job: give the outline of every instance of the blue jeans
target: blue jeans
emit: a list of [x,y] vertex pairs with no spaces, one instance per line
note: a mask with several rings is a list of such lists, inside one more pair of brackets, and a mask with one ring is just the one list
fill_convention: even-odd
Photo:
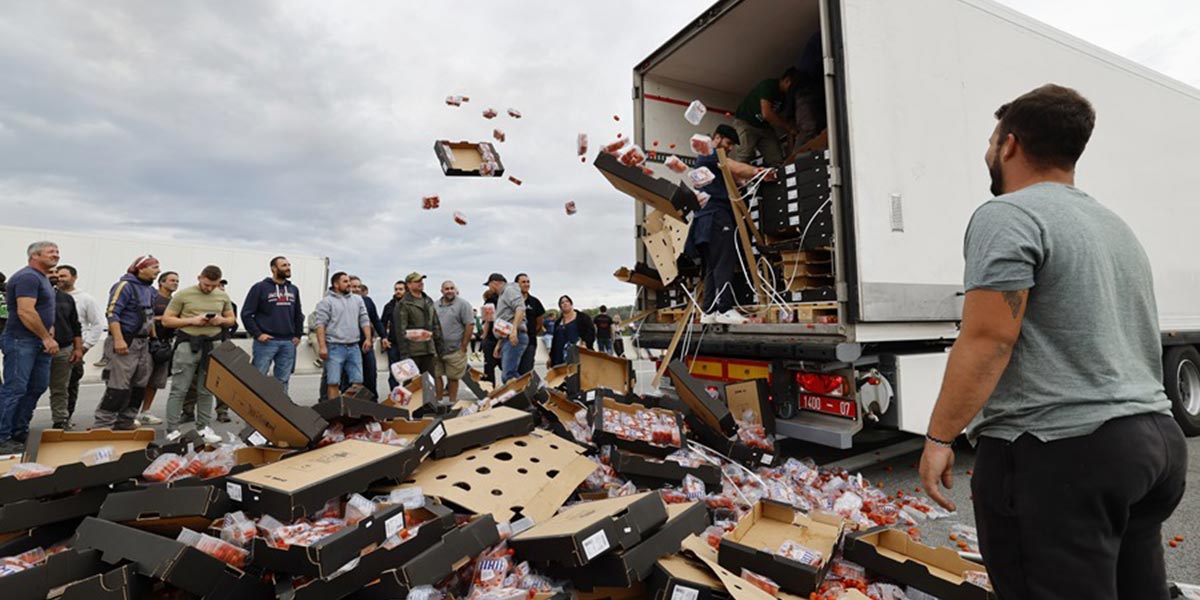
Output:
[[272,362],[274,363],[274,378],[278,380],[286,392],[296,359],[296,346],[290,338],[277,338],[266,342],[254,341],[252,347],[252,363],[256,369],[265,375],[269,375]]
[[507,337],[499,340],[501,360],[502,382],[506,383],[511,380],[519,377],[519,372],[520,362],[529,343],[529,337],[526,332],[522,331],[518,333],[518,343],[514,346]]
[[613,338],[605,338],[597,337],[597,343],[598,351],[612,355],[615,353]]
[[331,386],[342,384],[343,370],[348,383],[362,383],[363,379],[361,346],[357,344],[347,344],[327,343],[328,357],[325,362],[325,372],[326,384]]
[[0,443],[26,435],[39,398],[48,389],[52,356],[45,354],[42,341],[38,339],[17,338],[7,335],[0,335],[0,350],[3,354],[3,383],[0,387]]

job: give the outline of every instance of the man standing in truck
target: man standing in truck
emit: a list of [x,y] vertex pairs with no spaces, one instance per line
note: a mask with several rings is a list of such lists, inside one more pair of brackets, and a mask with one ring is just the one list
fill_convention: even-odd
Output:
[[756,84],[739,105],[735,114],[734,125],[739,141],[734,143],[738,146],[730,157],[745,164],[753,160],[756,151],[762,154],[764,164],[771,167],[781,166],[785,158],[776,129],[787,133],[790,138],[794,138],[798,132],[797,126],[778,112],[777,107],[785,98],[790,90],[798,81],[800,73],[794,68],[790,68],[778,79],[765,79]]
[[[717,150],[731,151],[740,144],[739,132],[727,124],[720,124],[712,135],[713,153],[696,158],[696,168],[707,168],[715,177],[708,185],[697,189],[709,195],[709,199],[694,216],[685,246],[685,254],[700,257],[704,276],[704,291],[701,324],[740,324],[747,320],[735,310],[731,282],[734,265],[737,261],[736,223],[731,203],[719,162]],[[726,159],[731,175],[738,180],[750,179],[766,170],[733,159]]]
[[1117,215],[1075,186],[1075,168],[1096,123],[1093,106],[1073,89],[1047,84],[1001,106],[986,155],[994,198],[976,210],[965,235],[965,296],[961,329],[949,359],[943,385],[929,425],[920,471],[925,489],[940,505],[954,509],[937,485],[951,486],[954,454],[950,444],[962,430],[978,449],[971,487],[983,557],[999,598],[1168,598],[1160,527],[1183,498],[1188,450],[1163,388],[1160,336],[1150,263],[1138,239]]

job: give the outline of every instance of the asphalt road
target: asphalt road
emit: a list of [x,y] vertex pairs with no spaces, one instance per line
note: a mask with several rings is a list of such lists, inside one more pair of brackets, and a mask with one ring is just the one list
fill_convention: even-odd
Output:
[[[912,452],[888,458],[889,449],[897,442],[913,443],[911,436],[859,434],[854,450],[842,451],[791,441],[784,445],[785,454],[799,458],[810,456],[822,464],[844,461],[858,464],[853,468],[873,483],[883,483],[883,489],[893,495],[898,489],[910,494],[921,487],[916,466],[919,454]],[[1182,503],[1163,529],[1168,575],[1171,580],[1189,583],[1200,583],[1200,560],[1194,548],[1200,547],[1200,490],[1200,438],[1189,439],[1189,489]],[[973,470],[974,454],[968,448],[957,451],[955,486],[948,494],[958,507],[958,512],[950,518],[926,523],[920,527],[924,540],[934,545],[949,544],[947,534],[954,523],[975,525],[970,499],[968,471]],[[104,389],[99,384],[84,384],[82,388],[74,422],[79,427],[87,427]],[[319,377],[311,375],[299,375],[292,378],[291,393],[303,403],[308,398],[316,399]],[[32,424],[34,434],[51,425],[47,397],[40,403]],[[167,390],[162,390],[156,400],[151,412],[160,418],[165,416]],[[234,423],[214,425],[218,432],[236,432],[244,426],[234,414]],[[1185,536],[1185,542],[1177,548],[1165,547],[1165,540],[1177,535]],[[386,376],[380,374],[380,389],[387,389]],[[469,397],[469,392],[464,388],[459,392],[462,397]]]

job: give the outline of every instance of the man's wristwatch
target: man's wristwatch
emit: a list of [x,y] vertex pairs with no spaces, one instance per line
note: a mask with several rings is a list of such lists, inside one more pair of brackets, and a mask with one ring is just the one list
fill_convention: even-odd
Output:
[[947,448],[951,448],[953,445],[953,441],[947,441],[936,438],[927,433],[925,436],[926,440],[932,443],[937,446]]

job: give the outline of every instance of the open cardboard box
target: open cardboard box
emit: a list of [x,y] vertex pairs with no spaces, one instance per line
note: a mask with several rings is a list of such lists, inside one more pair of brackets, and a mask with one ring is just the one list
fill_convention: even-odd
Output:
[[103,561],[114,566],[128,560],[140,574],[163,581],[193,594],[207,598],[271,598],[272,590],[261,578],[231,566],[194,548],[173,539],[89,516],[79,527],[75,544],[76,549],[93,549],[101,551]]
[[727,436],[735,434],[737,430],[737,425],[729,408],[721,399],[720,394],[714,399],[708,392],[706,383],[692,376],[687,366],[681,361],[676,359],[668,364],[668,374],[677,393],[694,415],[710,428]]
[[633,370],[632,361],[573,345],[568,351],[569,362],[577,365],[579,380],[579,387],[578,392],[584,392],[598,388],[609,388],[623,395],[627,395],[633,391]]
[[69,584],[64,588],[56,600],[130,600],[144,597],[150,586],[146,583],[145,579],[138,574],[133,564],[126,564]]
[[579,411],[587,411],[587,407],[571,400],[562,391],[551,389],[545,395],[545,399],[536,404],[540,412],[545,416],[549,431],[569,441],[592,448],[589,444],[577,440],[564,424],[575,421],[575,414]]
[[422,372],[421,376],[411,379],[404,387],[412,394],[407,403],[402,405],[391,401],[390,397],[382,399],[381,404],[399,411],[401,418],[414,419],[427,412],[437,410],[440,405],[436,393],[436,387],[432,374]]
[[719,466],[706,463],[696,467],[688,467],[667,459],[661,459],[623,451],[613,446],[608,455],[610,467],[630,480],[647,484],[643,487],[656,488],[662,487],[664,483],[680,484],[689,474],[697,478],[707,486],[721,487],[722,473]]
[[710,521],[707,508],[702,503],[694,503],[667,505],[668,518],[665,523],[647,535],[643,540],[627,550],[608,553],[598,557],[584,568],[576,569],[551,569],[552,573],[571,579],[579,588],[590,589],[601,586],[629,587],[648,578],[653,570],[656,562],[662,557],[676,552],[680,549],[682,541],[691,535],[700,533],[709,525]]
[[[74,432],[51,429],[42,431],[40,438],[25,454],[24,461],[38,463],[55,469],[54,473],[46,476],[23,480],[7,477],[0,478],[0,505],[62,493],[77,489],[108,485],[137,478],[158,455],[159,449],[154,446],[155,432],[151,428],[131,431],[98,430]],[[86,451],[105,446],[113,447],[114,460],[89,467],[80,461]]]
[[211,352],[204,384],[216,398],[225,403],[249,425],[277,447],[304,448],[320,438],[328,424],[315,410],[293,403],[280,382],[274,378],[261,373],[252,365],[249,355],[228,340]]
[[94,550],[69,550],[49,556],[44,563],[36,567],[2,577],[5,589],[4,596],[6,600],[44,600],[51,597],[52,591],[77,581],[83,580],[105,572],[109,567],[101,560],[100,553]]
[[292,587],[292,583],[280,583],[279,598],[323,600],[346,597],[362,589],[370,583],[379,579],[384,571],[409,562],[442,541],[450,533],[456,530],[454,513],[447,508],[433,503],[427,503],[425,507],[409,513],[409,527],[418,526],[413,536],[390,549],[380,546],[358,559],[357,564],[334,577],[310,579]]
[[7,533],[0,536],[0,557],[15,556],[37,547],[45,549],[71,539],[83,517],[74,519],[52,523],[25,530]]
[[683,554],[672,554],[659,559],[656,563],[653,571],[646,582],[654,600],[728,600],[732,598],[721,581],[702,563]]
[[359,440],[347,440],[292,456],[271,464],[228,477],[226,481],[226,491],[230,498],[249,512],[270,514],[285,523],[316,512],[330,499],[366,489],[373,483],[386,478],[403,479],[416,467],[417,450],[413,447],[404,448]]
[[[727,435],[713,428],[688,407],[687,421],[693,433],[701,442],[734,460],[751,468],[776,466],[781,460],[781,456],[774,443],[771,451],[747,445],[735,434]],[[740,415],[750,409],[763,424],[769,439],[773,439],[775,432],[775,419],[770,403],[766,381],[762,379],[755,379],[719,385],[721,396],[727,404],[732,415]]]
[[67,493],[41,499],[29,499],[0,505],[0,534],[19,532],[68,520],[77,519],[96,514],[102,505],[110,491],[107,487],[94,487],[83,489],[75,493]]
[[[273,463],[297,452],[293,449],[264,446],[246,446],[234,451],[234,465],[228,474],[206,478],[191,476],[165,482],[156,482],[139,479],[132,480],[114,487],[115,491],[126,491],[151,488],[199,486],[216,486],[224,489],[227,477],[267,464]],[[186,455],[186,450],[178,448],[180,456]]]
[[878,573],[944,600],[990,600],[995,598],[993,593],[965,581],[963,574],[967,571],[986,571],[984,566],[963,558],[953,549],[946,547],[935,548],[916,542],[901,530],[880,527],[848,535],[843,550],[845,558],[861,565],[873,572]]
[[623,165],[616,157],[604,152],[599,152],[593,164],[617,190],[656,210],[681,220],[688,211],[699,210],[699,203],[694,193],[686,186],[677,184],[665,179],[648,176],[642,172],[640,168]]
[[387,570],[380,574],[378,582],[366,588],[354,597],[361,599],[369,598],[382,600],[407,597],[408,591],[415,587],[423,585],[435,585],[472,561],[486,549],[500,542],[500,538],[496,523],[491,515],[474,516],[471,521],[445,534],[442,539],[415,557],[398,567]]
[[209,486],[153,487],[131,491],[110,493],[100,509],[98,517],[105,520],[121,523],[139,529],[150,531],[171,537],[177,536],[182,528],[202,531],[209,527],[213,522],[232,510],[232,505],[222,487]]
[[570,395],[574,395],[578,393],[579,382],[578,377],[578,365],[575,363],[568,363],[555,366],[548,370],[542,378],[548,388],[555,389],[560,389]]
[[800,596],[781,590],[773,596],[740,577],[740,571],[736,574],[718,563],[717,552],[698,536],[691,536],[683,541],[682,545],[684,553],[690,558],[698,559],[720,581],[728,595],[735,600],[804,600]]
[[501,177],[504,173],[504,166],[494,145],[490,142],[482,142],[478,143],[465,141],[453,142],[446,140],[437,140],[434,146],[435,152],[445,176],[473,176],[477,177],[488,176],[481,173],[482,156],[479,146],[487,146],[495,160],[496,167],[490,177]]
[[534,563],[559,565],[567,567],[583,567],[607,552],[632,548],[640,542],[649,532],[668,520],[666,507],[657,491],[634,495],[582,503],[565,508],[549,520],[540,522],[510,540],[509,545],[521,557]]
[[466,416],[451,418],[444,421],[446,437],[434,450],[434,458],[443,458],[456,455],[470,448],[485,445],[503,438],[527,434],[536,427],[536,419],[533,414],[506,406],[501,406]]
[[548,432],[536,431],[524,436],[505,439],[466,451],[455,457],[428,461],[402,486],[393,486],[384,490],[411,485],[420,486],[426,495],[433,496],[477,514],[491,514],[501,522],[510,522],[527,516],[539,523],[551,518],[598,465],[584,455],[585,449]]
[[[745,569],[769,578],[779,584],[782,590],[805,596],[815,591],[825,577],[835,550],[843,533],[843,519],[836,514],[814,511],[807,515],[786,504],[764,499],[754,506],[753,510],[740,520],[733,531],[729,532],[722,538],[718,551],[718,563],[735,574]],[[774,554],[783,543],[789,540],[821,553],[822,563],[815,567]]]
[[340,420],[345,421],[358,421],[364,419],[385,420],[409,418],[410,412],[386,403],[379,403],[350,396],[342,395],[338,397],[317,403],[313,408],[321,417],[328,421]]
[[292,545],[285,549],[274,547],[261,537],[256,537],[250,547],[253,565],[262,567],[274,572],[309,577],[329,577],[346,564],[398,532],[405,528],[405,511],[403,505],[395,505],[379,511],[356,524],[347,527],[310,545]]
[[504,402],[503,406],[521,410],[530,410],[533,404],[533,399],[540,387],[542,381],[535,372],[531,371],[506,383],[488,394],[488,399],[494,399],[512,391],[516,394]]
[[674,421],[679,429],[681,445],[684,439],[683,428],[683,420],[679,413],[668,410],[648,407],[635,403],[625,404],[608,397],[603,397],[595,404],[595,412],[593,438],[594,442],[597,446],[612,445],[632,452],[661,458],[679,450],[682,446],[663,446],[640,440],[632,440],[619,437],[615,434],[604,430],[604,413],[611,411],[627,413],[632,415],[642,410],[669,415]]

